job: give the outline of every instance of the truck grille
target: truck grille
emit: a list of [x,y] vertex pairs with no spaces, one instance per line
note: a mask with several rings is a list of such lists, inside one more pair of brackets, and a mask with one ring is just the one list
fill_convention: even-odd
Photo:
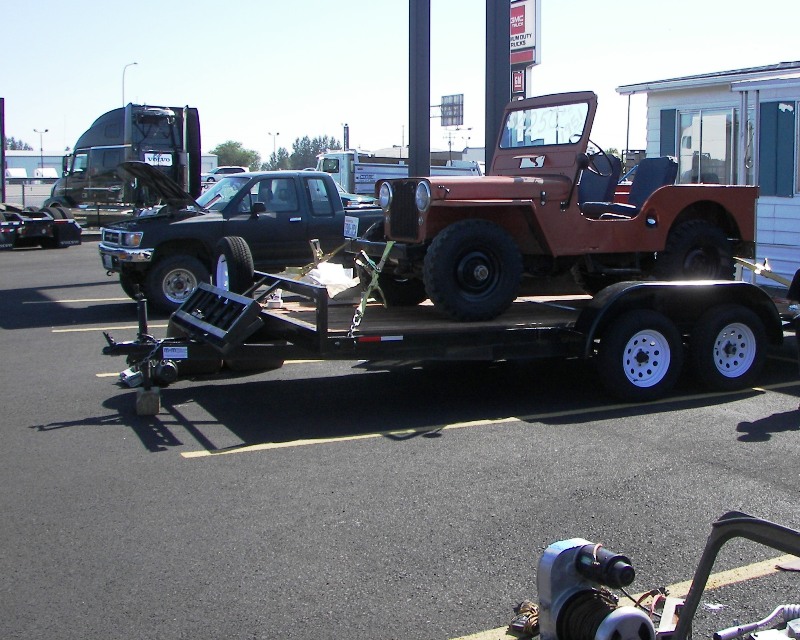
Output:
[[417,180],[403,180],[392,182],[393,194],[391,207],[390,228],[391,238],[397,240],[416,240],[418,233],[418,226],[417,222],[419,215],[415,202],[415,192],[417,184]]
[[109,245],[119,245],[121,238],[121,233],[120,231],[103,228],[102,231],[102,243]]

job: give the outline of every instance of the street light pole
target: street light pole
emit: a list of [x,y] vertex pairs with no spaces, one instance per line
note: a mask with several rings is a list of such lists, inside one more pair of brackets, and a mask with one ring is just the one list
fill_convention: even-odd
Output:
[[42,131],[35,129],[34,130],[35,133],[39,134],[40,140],[40,168],[44,169],[43,154],[43,135],[49,131],[47,128]]
[[136,62],[126,64],[123,68],[122,79],[122,106],[125,107],[125,73],[128,67],[133,66],[139,64]]
[[281,134],[278,132],[274,133],[268,132],[268,136],[271,136],[273,140],[273,156],[277,155],[276,154],[276,138]]

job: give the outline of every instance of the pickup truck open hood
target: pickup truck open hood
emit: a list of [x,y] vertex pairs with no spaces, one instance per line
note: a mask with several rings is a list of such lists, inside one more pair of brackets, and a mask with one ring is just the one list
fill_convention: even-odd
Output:
[[166,204],[176,210],[192,207],[199,211],[203,208],[185,191],[169,177],[154,167],[141,161],[127,161],[120,164],[117,169],[124,177],[134,178],[138,180],[140,185],[148,188],[152,194],[157,196]]

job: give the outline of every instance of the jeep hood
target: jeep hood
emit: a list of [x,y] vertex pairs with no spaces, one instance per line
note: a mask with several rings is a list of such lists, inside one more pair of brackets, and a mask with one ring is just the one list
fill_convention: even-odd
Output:
[[547,200],[565,200],[569,193],[571,182],[570,178],[564,175],[552,174],[540,176],[464,176],[444,177],[434,176],[427,178],[430,182],[433,199],[440,201],[471,201],[475,202],[542,199],[542,193]]
[[125,177],[134,178],[139,181],[139,185],[148,188],[151,193],[157,196],[174,210],[178,210],[193,207],[200,212],[203,208],[196,202],[190,194],[185,191],[169,177],[154,167],[141,161],[125,161],[118,166],[117,171]]

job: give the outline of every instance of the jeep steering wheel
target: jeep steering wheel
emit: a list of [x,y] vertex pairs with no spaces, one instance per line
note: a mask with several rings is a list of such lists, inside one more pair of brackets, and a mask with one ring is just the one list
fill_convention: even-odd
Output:
[[[586,169],[595,174],[601,177],[610,177],[613,173],[611,161],[607,153],[598,145],[589,139],[589,142],[597,148],[598,152],[591,155],[587,154],[589,162]],[[596,163],[597,156],[603,156],[605,159],[605,163],[607,166],[607,172],[603,172]]]

